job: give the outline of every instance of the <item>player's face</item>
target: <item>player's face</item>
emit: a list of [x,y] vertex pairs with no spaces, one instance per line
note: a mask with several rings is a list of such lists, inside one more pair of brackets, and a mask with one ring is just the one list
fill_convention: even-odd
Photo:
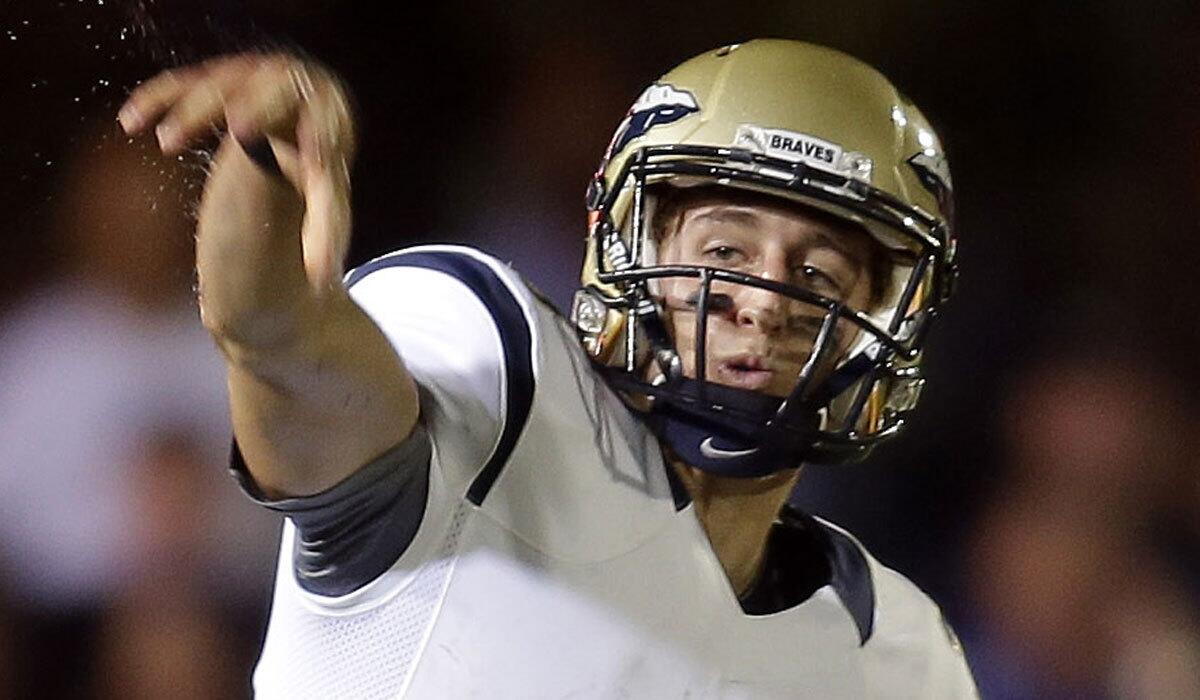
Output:
[[[744,201],[706,194],[685,204],[662,240],[660,262],[722,268],[796,286],[866,311],[871,298],[871,267],[875,242],[864,230],[785,202]],[[710,291],[705,360],[706,380],[785,398],[790,393],[811,350],[824,317],[824,309],[759,288],[714,281]],[[660,287],[668,321],[686,376],[696,377],[695,324],[699,281],[689,278],[667,278]],[[828,374],[858,335],[854,327],[843,321],[835,330],[833,350],[817,369],[817,380]]]

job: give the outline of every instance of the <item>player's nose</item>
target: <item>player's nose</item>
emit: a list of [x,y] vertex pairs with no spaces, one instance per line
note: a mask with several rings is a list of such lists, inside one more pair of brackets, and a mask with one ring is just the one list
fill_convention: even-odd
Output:
[[768,335],[776,334],[784,329],[786,315],[787,299],[780,294],[761,288],[747,287],[739,297],[736,313],[737,325],[745,327],[752,327]]
[[[789,301],[785,296],[761,287],[744,286],[739,294],[736,317],[739,326],[754,327],[767,334],[778,333],[784,328]],[[788,282],[789,270],[785,255],[767,253],[759,262],[758,269],[754,271],[756,277],[777,282]]]

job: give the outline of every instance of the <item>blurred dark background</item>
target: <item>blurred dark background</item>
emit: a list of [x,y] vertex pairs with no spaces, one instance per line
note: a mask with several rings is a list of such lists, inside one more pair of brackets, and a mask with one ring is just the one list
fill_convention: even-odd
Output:
[[198,324],[191,297],[191,215],[203,187],[204,151],[166,162],[147,140],[120,136],[114,114],[129,88],[158,70],[228,51],[269,47],[307,51],[342,73],[357,96],[363,148],[355,170],[356,262],[398,246],[427,241],[466,241],[509,260],[562,306],[569,299],[584,245],[583,190],[612,131],[641,89],[670,66],[702,50],[757,36],[800,38],[840,48],[877,66],[924,109],[947,143],[957,191],[963,280],[927,351],[928,389],[909,432],[859,467],[809,469],[797,497],[806,507],[848,527],[878,556],[934,596],[962,638],[985,698],[1200,698],[1200,413],[1190,397],[1200,388],[1200,288],[1196,204],[1200,190],[1200,5],[1183,1],[1058,3],[913,0],[488,3],[423,4],[256,0],[5,0],[0,7],[0,654],[0,697],[234,697],[245,695],[269,600],[277,522],[247,505],[223,474],[227,436],[221,366]]

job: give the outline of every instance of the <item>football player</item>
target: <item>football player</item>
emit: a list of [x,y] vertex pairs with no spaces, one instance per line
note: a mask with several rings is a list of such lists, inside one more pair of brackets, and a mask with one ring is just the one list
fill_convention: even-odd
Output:
[[350,230],[349,173],[355,130],[343,87],[321,67],[289,56],[227,57],[150,80],[133,93],[119,116],[130,133],[156,126],[162,150],[175,154],[215,124],[227,126],[200,207],[197,246],[202,317],[226,356],[235,436],[234,471],[251,496],[286,515],[271,622],[254,683],[262,697],[445,698],[972,697],[976,692],[960,648],[933,603],[904,577],[875,561],[850,534],[829,523],[783,507],[805,461],[853,461],[899,429],[919,396],[922,341],[954,278],[949,173],[941,143],[918,109],[875,70],[837,51],[797,42],[762,39],[705,53],[677,67],[645,90],[621,123],[588,190],[588,250],[570,320],[561,317],[506,266],[469,247],[427,246],[396,251],[338,278]]

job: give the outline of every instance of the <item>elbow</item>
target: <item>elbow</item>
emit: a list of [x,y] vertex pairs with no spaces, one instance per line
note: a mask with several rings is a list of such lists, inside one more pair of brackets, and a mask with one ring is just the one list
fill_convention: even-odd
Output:
[[240,365],[247,365],[252,359],[284,353],[302,341],[304,324],[294,312],[243,309],[233,312],[206,304],[201,299],[200,308],[201,321],[227,362]]
[[205,302],[202,297],[199,306],[201,323],[222,351],[228,356],[228,350],[239,345],[247,345],[251,343],[255,335],[250,329],[256,324],[249,314],[232,314]]

